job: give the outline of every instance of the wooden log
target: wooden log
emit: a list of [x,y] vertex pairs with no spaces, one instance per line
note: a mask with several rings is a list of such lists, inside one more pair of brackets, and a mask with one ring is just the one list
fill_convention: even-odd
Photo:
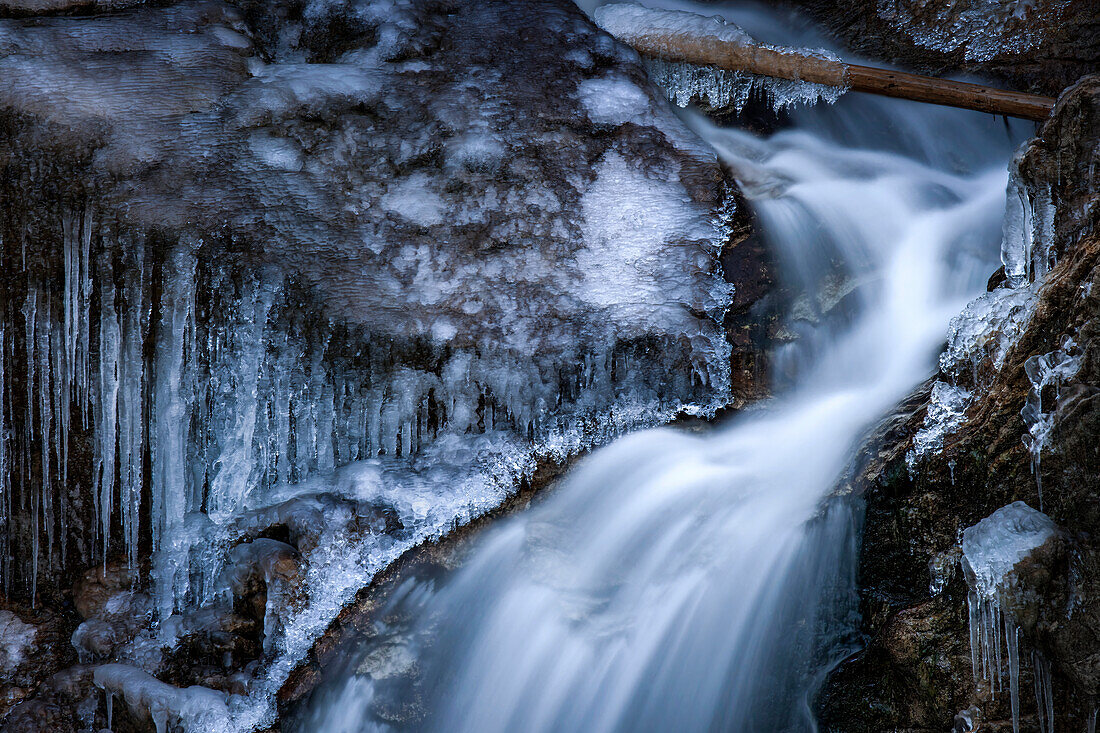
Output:
[[853,64],[812,52],[758,43],[739,28],[716,19],[677,11],[654,10],[627,3],[603,6],[597,11],[596,20],[606,30],[644,55],[660,59],[797,81],[804,81],[862,92],[1036,120],[1045,120],[1056,102],[1052,98],[1003,90],[987,86]]

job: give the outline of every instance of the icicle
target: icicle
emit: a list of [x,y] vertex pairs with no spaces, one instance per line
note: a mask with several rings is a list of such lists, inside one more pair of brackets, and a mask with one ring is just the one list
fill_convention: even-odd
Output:
[[1010,703],[1014,733],[1019,733],[1019,628],[1011,622],[1008,614],[1003,614],[1005,626],[1005,635],[1009,672],[1009,681]]
[[1037,716],[1040,728],[1040,733],[1053,733],[1054,727],[1053,698],[1049,663],[1042,654],[1037,651],[1033,653],[1034,679],[1034,685],[1037,707]]
[[253,485],[256,462],[253,449],[258,417],[258,402],[257,395],[260,372],[266,348],[264,333],[278,283],[273,273],[247,280],[241,300],[242,323],[236,330],[237,347],[229,349],[225,361],[218,368],[224,371],[219,377],[222,382],[234,385],[233,394],[226,397],[224,408],[234,411],[231,416],[226,416],[224,431],[218,430],[214,438],[218,466],[210,484],[207,513],[219,524],[241,510],[245,497]]
[[91,384],[90,380],[91,368],[90,340],[91,326],[91,302],[93,289],[91,267],[91,248],[93,211],[91,205],[86,204],[81,232],[81,250],[79,276],[79,317],[78,368],[79,400],[82,410],[85,429],[89,426],[91,398]]
[[94,459],[94,476],[96,481],[97,509],[103,563],[108,552],[116,475],[116,459],[118,443],[118,401],[121,334],[116,307],[116,295],[112,254],[107,250],[100,255],[97,271],[100,286],[98,384],[96,392],[96,433]]
[[[22,309],[25,333],[26,367],[26,410],[25,429],[26,433],[24,441],[26,486],[30,486],[30,448],[34,426],[35,386],[40,383],[40,377],[36,380],[36,330],[38,303],[38,289],[33,287],[28,290]],[[36,605],[37,580],[40,549],[39,524],[40,492],[31,490],[31,517],[32,521],[31,536],[31,596],[32,608]]]
[[38,401],[41,481],[40,486],[40,509],[46,540],[43,546],[47,568],[51,568],[51,561],[54,535],[53,528],[53,479],[50,447],[54,445],[52,437],[53,433],[52,389],[53,385],[50,342],[51,314],[49,291],[45,289],[39,293],[40,307],[36,309],[35,324],[38,383]]
[[144,352],[145,335],[149,325],[149,312],[146,296],[147,290],[144,242],[139,238],[126,246],[127,263],[124,272],[122,302],[126,304],[122,320],[120,359],[118,365],[118,425],[120,508],[128,566],[134,567],[138,559],[138,540],[141,494],[144,481],[145,421],[144,406],[145,383]]
[[187,558],[190,547],[184,534],[184,518],[188,510],[187,477],[187,449],[189,398],[185,384],[186,359],[191,351],[187,346],[192,333],[195,287],[195,256],[192,246],[181,242],[169,254],[163,270],[164,279],[157,332],[156,383],[154,401],[154,427],[150,436],[152,465],[152,535],[155,557],[154,572],[156,605],[161,620],[173,614],[177,599],[184,595],[187,583]]
[[9,563],[12,510],[9,477],[10,465],[8,455],[7,382],[7,357],[9,349],[6,337],[6,323],[0,317],[0,579],[2,579],[2,592],[5,597],[10,595],[11,568]]

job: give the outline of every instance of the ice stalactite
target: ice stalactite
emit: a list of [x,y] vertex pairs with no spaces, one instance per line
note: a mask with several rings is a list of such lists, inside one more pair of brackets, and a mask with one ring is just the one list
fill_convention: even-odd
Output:
[[1007,192],[1001,256],[1009,286],[1019,288],[1030,282],[1042,279],[1054,264],[1056,253],[1053,246],[1055,208],[1050,185],[1046,184],[1036,188],[1027,185],[1021,179],[1019,171],[1021,156],[1017,154],[1010,166],[1010,176]]
[[798,104],[835,103],[845,92],[846,88],[829,86],[802,81],[793,81],[657,59],[646,59],[645,63],[651,79],[666,91],[669,100],[684,108],[694,99],[706,101],[713,108],[732,108],[740,112],[756,94],[777,112]]
[[1040,733],[1053,733],[1054,727],[1054,716],[1053,693],[1050,665],[1049,660],[1040,652],[1036,650],[1032,656],[1034,674],[1033,678]]
[[[644,62],[653,81],[666,90],[670,100],[682,107],[686,106],[694,99],[705,99],[710,106],[720,108],[731,107],[740,112],[755,92],[777,112],[797,104],[834,103],[848,90],[842,86],[828,86],[797,80],[787,80],[661,59],[645,58]],[[598,24],[613,36],[630,38],[636,34],[665,33],[703,38],[710,42],[745,45],[838,61],[838,57],[823,49],[790,49],[757,42],[738,26],[723,20],[720,16],[706,17],[695,13],[653,9],[631,3],[603,5],[594,12]]]
[[145,373],[145,340],[150,326],[149,280],[145,242],[140,237],[123,249],[125,256],[121,301],[127,305],[122,314],[120,356],[118,367],[118,462],[119,491],[123,541],[129,566],[137,567],[141,497],[144,481],[144,459],[146,446]]
[[99,344],[98,385],[95,391],[96,413],[96,424],[93,478],[96,483],[96,512],[102,547],[102,556],[106,557],[109,541],[116,473],[119,377],[121,341],[121,331],[116,304],[112,258],[113,252],[106,251],[99,254],[98,273],[100,288],[99,311]]
[[1043,398],[1044,392],[1054,392],[1047,397],[1052,397],[1055,403],[1059,400],[1061,388],[1078,373],[1081,361],[1076,344],[1071,338],[1065,338],[1061,348],[1046,354],[1032,356],[1025,361],[1024,368],[1031,385],[1025,404],[1020,413],[1027,430],[1021,438],[1031,457],[1032,468],[1036,481],[1040,511],[1043,506],[1041,467],[1041,454],[1048,444],[1054,425],[1053,405],[1048,404],[1044,410]]
[[7,359],[9,353],[9,342],[6,329],[6,319],[0,314],[0,527],[5,531],[0,531],[0,588],[5,596],[10,595],[12,569],[10,561],[11,552],[10,543],[11,538],[9,529],[12,521],[12,494],[10,484],[9,440]]
[[[1022,589],[1017,573],[1017,565],[1057,536],[1057,527],[1049,517],[1017,501],[998,510],[977,524],[964,530],[961,543],[963,568],[970,589],[968,596],[971,660],[975,685],[981,682],[988,683],[994,695],[1002,689],[1006,663],[1014,732],[1019,732],[1019,688],[1021,631],[1018,618]],[[1049,670],[1037,662],[1035,672],[1037,696],[1041,709],[1050,693]],[[1045,670],[1046,676],[1041,688],[1039,681]]]
[[187,560],[191,547],[184,526],[186,513],[197,504],[188,489],[187,439],[191,398],[185,370],[188,358],[195,353],[194,313],[196,260],[192,243],[182,242],[172,250],[164,264],[163,284],[157,333],[158,347],[156,351],[153,432],[150,437],[151,457],[152,534],[157,611],[164,619],[172,614],[178,600],[186,597],[188,588],[188,571]]

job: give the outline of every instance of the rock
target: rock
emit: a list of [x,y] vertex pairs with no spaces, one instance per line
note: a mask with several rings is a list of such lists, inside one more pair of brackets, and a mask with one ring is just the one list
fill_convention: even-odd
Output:
[[98,565],[85,571],[73,588],[73,603],[78,613],[86,620],[101,615],[108,601],[119,593],[132,588],[137,580],[137,573],[120,563],[112,563],[106,566]]
[[35,641],[36,631],[35,627],[22,621],[16,614],[7,610],[0,610],[0,671],[6,679],[11,679],[21,667],[25,664],[28,653]]
[[[178,284],[180,308],[192,302],[200,341],[226,343],[225,362],[185,365],[200,391],[221,389],[213,415],[190,403],[180,424],[198,424],[189,446],[187,522],[204,513],[220,528],[243,512],[249,480],[295,483],[355,459],[415,455],[440,434],[472,435],[496,427],[525,439],[580,424],[597,436],[626,400],[665,420],[690,403],[714,410],[728,398],[729,350],[719,321],[731,293],[718,274],[718,254],[736,229],[719,208],[731,187],[714,157],[665,106],[634,53],[602,33],[568,0],[450,4],[436,0],[313,3],[186,2],[146,4],[99,15],[50,14],[0,20],[0,196],[21,205],[4,209],[3,242],[29,242],[31,266],[4,282],[4,297],[19,303],[42,290],[36,323],[44,330],[61,328],[63,298],[49,284],[65,282],[61,253],[79,237],[92,237],[88,277],[116,285],[122,345],[165,354],[150,313],[161,314],[166,281]],[[160,543],[147,534],[184,521],[149,515],[158,501],[140,502],[140,512],[95,516],[92,474],[110,437],[98,432],[103,415],[71,425],[69,483],[50,504],[55,524],[69,527],[40,552],[38,593],[60,589],[62,559],[81,569],[103,550],[91,540],[98,526],[113,552]],[[296,434],[327,427],[310,421],[256,419],[287,414],[291,399],[321,400],[310,379],[345,385],[328,435]],[[290,375],[257,392],[255,413],[244,409],[254,377],[226,372],[250,363],[241,353],[253,347],[263,355],[257,373]],[[109,454],[128,461],[128,494],[140,496],[149,455],[120,446]],[[126,387],[155,395],[155,373],[131,358]],[[726,273],[749,292],[761,264],[753,255]],[[7,534],[31,547],[36,526],[20,508]],[[28,595],[33,562],[22,556],[13,568],[15,592]],[[29,506],[32,487],[14,481],[13,506]],[[4,328],[11,347],[27,333],[21,317]],[[748,363],[738,381],[751,396],[759,369]],[[99,331],[98,299],[89,299],[88,328]],[[19,394],[11,406],[14,415],[37,409]],[[236,440],[254,426],[258,452]],[[242,329],[259,308],[266,328]],[[607,106],[610,89],[629,102]],[[90,337],[93,350],[115,341]],[[239,475],[222,467],[250,463]]]
[[[1031,690],[1030,650],[1035,649],[1050,663],[1057,729],[1083,728],[1100,688],[1100,608],[1100,566],[1096,530],[1100,523],[1095,497],[1100,490],[1100,399],[1100,231],[1100,207],[1096,207],[1100,182],[1093,174],[1100,151],[1100,76],[1084,78],[1062,96],[1052,116],[1019,155],[1018,173],[1032,195],[1049,187],[1056,202],[1052,243],[1059,261],[1045,279],[1029,322],[1005,355],[1001,368],[980,379],[962,425],[944,440],[942,450],[918,461],[911,475],[903,459],[928,407],[903,410],[880,433],[870,452],[856,462],[847,489],[866,496],[867,511],[860,564],[860,602],[866,647],[832,673],[819,698],[823,728],[832,731],[881,730],[900,728],[951,729],[953,711],[981,708],[980,730],[1012,729],[1006,696],[974,684],[968,642],[968,590],[960,573],[928,572],[955,551],[961,533],[1012,502],[1040,503],[1035,471],[1042,479],[1042,510],[1061,529],[1023,557],[1008,562],[1010,583],[1020,594],[1012,603],[1021,623],[1021,690]],[[1049,411],[1050,435],[1037,466],[1021,439],[1028,429],[1020,415],[1033,388],[1025,367],[1032,357],[1058,351],[1070,335],[1078,346],[1079,369],[1043,398],[1043,411]],[[1028,693],[1020,696],[1023,729],[1038,729],[1035,699]],[[928,586],[937,577],[946,579],[937,595]],[[935,650],[939,661],[910,650]],[[913,395],[918,406],[927,391]]]
[[798,0],[795,4],[805,9],[847,43],[854,52],[895,62],[931,74],[970,73],[998,79],[1018,90],[1054,96],[1082,76],[1094,72],[1100,62],[1100,11],[1094,2],[1082,1],[1037,0],[1024,6],[1006,2],[952,2],[948,0],[844,0],[835,3],[822,0]]

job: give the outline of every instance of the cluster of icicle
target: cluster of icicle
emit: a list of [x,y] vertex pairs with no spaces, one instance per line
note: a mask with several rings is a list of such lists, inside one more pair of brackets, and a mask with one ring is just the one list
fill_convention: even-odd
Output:
[[[683,108],[694,100],[704,100],[713,108],[733,108],[739,113],[755,93],[777,112],[798,104],[835,103],[847,89],[797,80],[787,80],[684,63],[661,58],[644,58],[651,79],[666,91],[669,99]],[[614,36],[622,38],[656,35],[686,36],[694,39],[705,38],[722,43],[753,46],[839,61],[838,57],[825,50],[795,49],[780,48],[757,42],[742,29],[718,16],[706,17],[696,13],[648,8],[632,3],[607,4],[595,10],[595,18],[600,26]]]
[[[1049,186],[1029,187],[1021,179],[1019,168],[1021,158],[1018,154],[1010,166],[1001,254],[1007,285],[983,294],[969,303],[950,323],[947,348],[939,359],[940,371],[945,377],[934,384],[925,422],[914,438],[914,445],[907,455],[907,463],[912,473],[923,457],[941,450],[945,439],[961,426],[974,392],[986,385],[1003,366],[1009,351],[1028,327],[1038,303],[1038,292],[1045,277],[1056,262],[1054,243],[1054,204]],[[1033,432],[1042,412],[1024,407],[1029,434]],[[1024,436],[1035,457],[1044,445],[1037,433],[1031,440]],[[1068,379],[1068,365],[1062,365],[1051,378]],[[1037,361],[1031,368],[1038,374],[1043,368]]]
[[[1002,693],[1007,681],[1014,732],[1019,733],[1019,689],[1021,632],[1013,611],[1021,591],[1015,572],[1016,565],[1055,536],[1057,529],[1051,518],[1018,501],[998,510],[977,524],[964,530],[961,541],[963,566],[970,590],[968,596],[971,660],[975,686],[982,682],[988,684],[992,695]],[[1037,650],[1033,655],[1033,672],[1040,728],[1044,733],[1053,728],[1053,701],[1049,663]]]
[[731,108],[740,113],[754,94],[777,112],[799,104],[834,103],[847,91],[842,87],[834,87],[802,81],[794,81],[658,59],[646,59],[645,63],[651,79],[667,93],[669,100],[683,108],[694,100],[705,100],[709,106],[718,109]]
[[[200,255],[203,242],[182,240],[167,247],[98,223],[90,207],[63,211],[62,273],[28,274],[28,292],[18,311],[0,317],[0,432],[0,524],[7,528],[18,507],[13,507],[12,477],[30,496],[33,546],[18,559],[27,559],[26,577],[37,578],[39,562],[64,562],[67,544],[85,543],[66,531],[66,494],[94,495],[98,536],[78,549],[85,561],[123,548],[131,564],[137,561],[143,487],[148,487],[158,614],[163,619],[182,606],[194,587],[189,558],[208,524],[222,525],[245,509],[247,496],[259,487],[295,484],[352,462],[375,458],[413,458],[441,435],[467,435],[506,430],[524,440],[576,449],[613,423],[625,425],[648,413],[656,421],[674,407],[661,401],[662,384],[671,395],[691,394],[693,374],[658,374],[645,366],[644,346],[611,343],[562,362],[552,374],[528,356],[391,338],[347,328],[324,319],[299,287],[274,270],[234,267]],[[88,434],[92,455],[90,487],[71,486],[70,434]],[[10,565],[0,568],[6,585],[13,574]]]

